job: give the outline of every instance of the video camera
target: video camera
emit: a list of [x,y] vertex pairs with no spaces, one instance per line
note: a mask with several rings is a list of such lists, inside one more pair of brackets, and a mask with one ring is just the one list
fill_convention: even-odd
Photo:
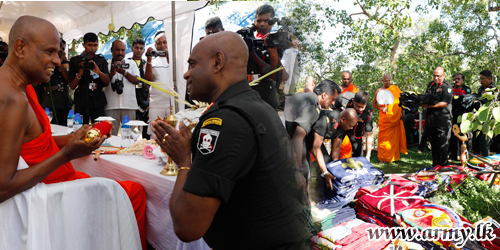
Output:
[[83,59],[82,61],[84,62],[83,65],[83,69],[86,70],[92,70],[94,68],[94,64],[92,61],[91,63],[92,57],[93,56],[83,53],[80,55],[84,58]]
[[[284,49],[290,48],[289,44],[291,41],[289,31],[292,31],[287,24],[287,19],[283,18],[280,19],[275,17],[268,21],[268,25],[273,25],[277,23],[282,27],[279,30],[273,33],[269,34],[267,41],[267,47],[281,47]],[[259,47],[264,47],[264,39],[255,39],[254,33],[257,29],[256,25],[252,23],[251,25],[235,32],[238,34],[244,39],[250,52],[252,48]]]
[[166,51],[158,51],[152,50],[150,53],[151,56],[155,58],[159,56],[162,57],[166,57]]
[[116,68],[129,69],[130,66],[131,65],[123,62],[119,62],[121,63],[117,63]]

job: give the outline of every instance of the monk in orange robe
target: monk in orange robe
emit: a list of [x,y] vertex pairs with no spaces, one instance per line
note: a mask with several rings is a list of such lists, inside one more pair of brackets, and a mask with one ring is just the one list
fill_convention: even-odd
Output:
[[[107,136],[92,140],[88,144],[84,139],[84,135],[92,126],[84,124],[81,129],[70,135],[53,137],[47,115],[39,104],[34,89],[30,84],[49,81],[55,67],[59,66],[60,60],[58,53],[60,49],[60,36],[53,24],[43,19],[30,16],[22,16],[14,23],[9,34],[9,55],[0,70],[0,122],[1,126],[0,133],[1,142],[0,149],[0,203],[32,187],[38,183],[43,182],[48,184],[90,177],[84,173],[75,171],[70,161],[87,155],[100,146]],[[119,182],[130,197],[135,212],[143,248],[146,249],[145,234],[145,193],[143,188],[138,184],[131,182]],[[28,169],[16,170],[20,154],[30,167]]]
[[[345,71],[342,75],[342,85],[340,86],[342,90],[342,93],[349,91],[350,92],[357,93],[358,89],[355,85],[351,83],[352,79],[352,75],[349,71]],[[340,158],[342,159],[347,158],[351,158],[352,156],[352,146],[350,141],[348,137],[346,136],[342,142],[340,152]]]
[[[379,121],[378,128],[379,126],[378,141],[378,158],[381,162],[389,162],[398,161],[400,158],[400,153],[407,154],[407,149],[405,132],[403,122],[401,119],[402,115],[402,110],[399,106],[399,98],[402,91],[395,85],[391,85],[392,77],[388,74],[384,74],[383,79],[384,87],[377,90],[373,102],[373,107],[379,110]],[[391,92],[394,97],[394,102],[391,104],[379,105],[377,99],[377,94],[382,90],[387,90]]]

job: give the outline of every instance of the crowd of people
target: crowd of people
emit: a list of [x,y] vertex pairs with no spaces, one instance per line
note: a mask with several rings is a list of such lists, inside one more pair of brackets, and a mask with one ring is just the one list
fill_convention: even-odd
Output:
[[[9,46],[1,44],[10,52],[0,68],[0,100],[6,104],[0,107],[0,136],[4,140],[0,147],[0,158],[4,164],[0,173],[0,203],[40,182],[53,183],[90,177],[73,169],[70,161],[89,154],[101,145],[106,136],[86,143],[82,137],[100,115],[115,118],[112,134],[117,135],[120,122],[126,116],[149,122],[150,126],[143,138],[151,136],[180,168],[170,202],[170,209],[175,232],[181,240],[190,241],[203,237],[213,249],[227,249],[237,245],[244,249],[305,249],[310,235],[303,213],[304,208],[322,199],[321,195],[310,198],[311,160],[318,161],[316,189],[332,188],[333,175],[327,170],[326,164],[344,158],[364,156],[370,162],[374,142],[373,108],[380,111],[377,154],[380,162],[398,162],[401,153],[407,153],[407,133],[404,124],[405,116],[399,102],[401,91],[393,82],[390,74],[382,76],[383,84],[370,102],[369,94],[353,85],[351,71],[342,72],[342,84],[326,79],[317,84],[313,76],[306,77],[306,86],[297,93],[286,97],[284,108],[284,127],[277,112],[280,103],[278,88],[292,73],[285,69],[272,74],[250,87],[248,83],[280,67],[283,48],[266,44],[275,16],[274,9],[267,4],[257,8],[255,16],[255,38],[264,40],[264,47],[256,47],[233,32],[225,31],[218,16],[207,20],[205,27],[206,34],[193,49],[188,61],[190,67],[184,75],[190,99],[212,104],[200,118],[197,127],[191,132],[181,121],[179,131],[162,121],[154,122],[156,116],[169,116],[173,97],[147,85],[139,78],[164,84],[173,90],[171,75],[168,70],[170,63],[165,32],[158,32],[155,37],[155,47],[145,51],[145,42],[139,38],[132,42],[132,58],[125,58],[126,43],[116,39],[111,46],[112,59],[106,60],[97,52],[98,36],[88,32],[83,38],[84,52],[69,59],[64,54],[66,43],[49,21],[29,16],[19,17],[9,33]],[[433,165],[448,165],[448,145],[459,144],[456,140],[449,143],[452,124],[463,110],[452,108],[452,96],[471,92],[460,73],[453,75],[454,86],[445,80],[444,68],[438,67],[433,71],[433,81],[428,84],[426,93],[433,95],[437,103],[427,106],[425,130],[432,146]],[[42,109],[47,107],[55,113],[52,123],[66,125],[66,117],[73,104],[75,113],[81,113],[85,125],[74,133],[66,136],[51,136],[49,121]],[[144,249],[145,192],[138,183],[120,182],[129,195],[134,208]],[[493,86],[491,71],[480,72],[482,86],[478,94]],[[478,139],[482,156],[487,155],[491,139],[479,134]],[[395,101],[390,104],[381,104],[377,98],[379,92],[389,92]],[[21,155],[31,168],[19,172],[16,168]],[[451,154],[456,160],[458,148],[452,146]],[[75,90],[73,102],[70,97],[68,89]]]

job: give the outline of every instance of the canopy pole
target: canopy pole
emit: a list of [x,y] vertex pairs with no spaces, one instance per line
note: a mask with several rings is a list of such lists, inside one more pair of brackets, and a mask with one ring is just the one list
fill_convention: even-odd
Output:
[[[175,9],[175,1],[171,1],[171,10],[172,16],[171,14],[172,20],[172,56],[172,61],[173,79],[173,83],[174,89],[177,93],[178,92],[176,82],[176,41],[175,22],[175,18],[176,14]],[[179,111],[178,102],[173,102],[175,103],[170,105],[175,105],[175,108],[174,113]]]

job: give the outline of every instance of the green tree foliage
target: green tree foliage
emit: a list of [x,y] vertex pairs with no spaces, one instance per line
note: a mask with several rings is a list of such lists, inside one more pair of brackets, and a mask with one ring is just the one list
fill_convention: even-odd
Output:
[[[445,69],[446,78],[450,83],[452,74],[460,72],[465,75],[467,85],[471,86],[474,92],[479,86],[479,72],[488,68],[496,76],[500,70],[500,66],[496,60],[500,55],[498,49],[500,42],[499,12],[489,12],[490,7],[500,6],[499,0],[495,0],[490,3],[486,0],[430,0],[418,5],[412,5],[412,0],[342,0],[323,2],[315,2],[304,0],[294,0],[287,5],[293,24],[301,53],[302,75],[313,75],[320,80],[326,78],[340,82],[342,71],[348,68],[352,70],[354,84],[369,93],[372,99],[376,90],[381,87],[383,74],[390,73],[394,83],[403,91],[423,92],[427,85],[432,79],[432,73],[435,67],[440,66]],[[492,115],[498,104],[492,96],[484,96],[492,100],[486,104],[491,108],[483,122],[478,119],[470,120],[472,130],[491,128],[500,131],[500,126]],[[341,27],[341,33],[329,44],[323,44],[322,37],[327,27]],[[354,5],[356,10],[349,12],[337,7],[341,5]],[[414,16],[410,13],[418,13],[418,19]],[[437,15],[435,10],[440,10]]]

